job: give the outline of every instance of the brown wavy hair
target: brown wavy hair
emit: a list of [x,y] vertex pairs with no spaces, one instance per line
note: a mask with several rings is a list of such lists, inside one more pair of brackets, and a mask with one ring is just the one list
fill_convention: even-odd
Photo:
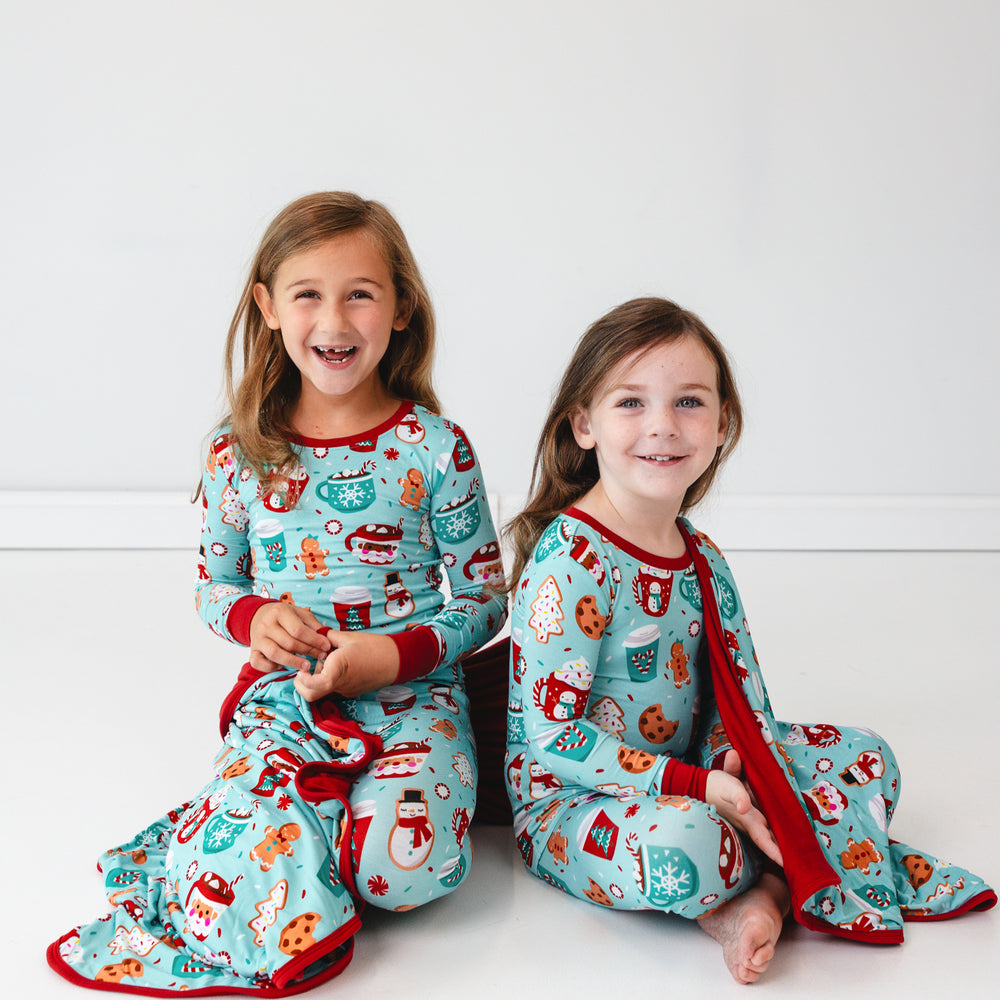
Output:
[[231,424],[230,439],[241,458],[262,482],[272,470],[290,468],[299,458],[291,439],[289,415],[301,389],[301,375],[285,350],[282,338],[269,329],[252,293],[255,283],[262,282],[273,297],[275,272],[285,260],[345,234],[361,232],[370,238],[388,267],[401,308],[411,312],[406,328],[391,334],[389,345],[377,368],[389,394],[420,404],[438,414],[441,406],[431,383],[436,324],[430,298],[408,243],[397,221],[384,205],[347,192],[321,192],[304,196],[286,206],[273,220],[261,239],[227,334],[225,350],[225,384],[229,413],[220,424]]
[[686,491],[680,510],[682,514],[697,504],[708,492],[721,466],[736,446],[743,429],[742,408],[728,355],[719,341],[699,317],[667,299],[649,297],[631,300],[612,310],[589,327],[579,341],[557,391],[542,430],[535,457],[527,505],[503,530],[514,554],[514,566],[507,588],[514,589],[542,532],[557,515],[580,500],[598,482],[599,474],[595,450],[580,448],[574,437],[570,419],[576,410],[590,406],[607,374],[632,355],[689,336],[698,340],[715,360],[720,401],[728,418],[726,436],[708,468]]

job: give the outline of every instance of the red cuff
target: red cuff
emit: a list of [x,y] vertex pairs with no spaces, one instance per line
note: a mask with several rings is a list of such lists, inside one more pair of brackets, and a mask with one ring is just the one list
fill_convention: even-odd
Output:
[[440,661],[440,642],[434,629],[429,626],[419,626],[415,628],[387,636],[396,644],[400,659],[400,665],[397,681],[401,683],[428,674],[438,666]]
[[236,642],[246,646],[250,646],[250,625],[252,617],[260,607],[273,601],[263,597],[251,595],[239,599],[233,606],[228,616],[226,624],[229,632]]
[[661,785],[661,793],[665,795],[680,795],[705,801],[707,779],[709,771],[704,768],[684,763],[672,758],[668,762],[664,770]]

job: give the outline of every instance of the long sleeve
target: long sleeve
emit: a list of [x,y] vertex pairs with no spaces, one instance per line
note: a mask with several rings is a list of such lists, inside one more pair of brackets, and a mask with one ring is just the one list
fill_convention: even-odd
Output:
[[231,642],[245,642],[244,629],[229,621],[231,617],[238,618],[237,607],[243,608],[246,627],[250,623],[247,614],[266,598],[253,598],[252,558],[248,533],[250,521],[249,514],[235,482],[236,463],[227,433],[216,436],[209,449],[202,479],[202,522],[199,572],[196,587],[196,605],[201,618],[212,631]]
[[[507,601],[502,589],[504,577],[500,547],[490,511],[479,462],[463,430],[449,421],[442,422],[454,436],[454,448],[444,469],[436,464],[430,499],[429,530],[440,553],[451,596],[448,603],[416,629],[393,634],[401,655],[400,679],[404,680],[430,672],[442,662],[453,662],[478,649],[499,632],[507,618]],[[426,642],[426,630],[433,630],[435,645]]]
[[[586,534],[573,534],[566,521],[556,522],[557,532],[544,535],[516,591],[513,625],[520,642],[514,673],[519,685],[526,760],[555,776],[560,783],[578,785],[620,797],[638,793],[704,795],[704,773],[661,749],[655,753],[630,741],[619,701],[595,689],[595,679],[617,667],[621,657],[633,657],[636,670],[656,669],[656,652],[652,644],[644,645],[641,628],[633,631],[623,643],[606,641],[606,630],[624,607],[618,602],[620,567],[605,554],[595,562],[598,545],[590,545],[588,557],[580,557],[588,542]],[[672,723],[663,717],[660,702],[641,713],[637,725],[650,747],[663,744]],[[643,684],[635,684],[635,698],[641,697]]]
[[[238,458],[224,428],[211,445],[203,477],[202,554],[196,600],[201,618],[214,632],[230,641],[249,645],[249,621],[262,603],[278,600],[311,610],[322,625],[337,630],[369,629],[391,637],[400,651],[400,681],[427,674],[479,647],[499,631],[506,615],[501,557],[478,462],[462,428],[407,402],[381,425],[366,433],[343,439],[297,439],[294,443],[300,459],[289,468],[260,480]],[[450,585],[450,601],[442,593],[442,566]]]

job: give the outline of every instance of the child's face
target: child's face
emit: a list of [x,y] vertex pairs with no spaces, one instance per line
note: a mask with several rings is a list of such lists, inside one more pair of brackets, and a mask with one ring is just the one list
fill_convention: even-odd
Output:
[[685,493],[711,463],[726,435],[727,415],[720,404],[716,363],[698,339],[688,336],[627,357],[603,381],[590,405],[570,416],[575,439],[583,449],[595,449],[602,487],[623,515],[630,511],[649,509],[650,502],[661,513],[663,503],[679,508]]
[[377,367],[388,346],[392,332],[404,329],[410,314],[397,299],[392,277],[382,256],[362,232],[343,234],[316,248],[286,259],[277,269],[273,281],[273,296],[262,282],[254,286],[254,297],[269,328],[279,331],[288,354],[301,373],[303,402],[329,402],[346,403],[366,400],[384,388]]

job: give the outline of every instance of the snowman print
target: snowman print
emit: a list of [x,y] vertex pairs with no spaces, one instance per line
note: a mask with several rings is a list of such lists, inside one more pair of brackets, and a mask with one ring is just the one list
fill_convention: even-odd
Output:
[[428,818],[428,807],[422,791],[418,789],[404,789],[402,798],[396,801],[396,820],[390,832],[388,844],[389,857],[398,868],[405,870],[412,870],[421,866],[427,858],[431,850],[435,836],[434,829]]
[[411,412],[400,419],[395,429],[395,433],[398,439],[405,443],[416,444],[423,440],[426,431],[415,413]]

